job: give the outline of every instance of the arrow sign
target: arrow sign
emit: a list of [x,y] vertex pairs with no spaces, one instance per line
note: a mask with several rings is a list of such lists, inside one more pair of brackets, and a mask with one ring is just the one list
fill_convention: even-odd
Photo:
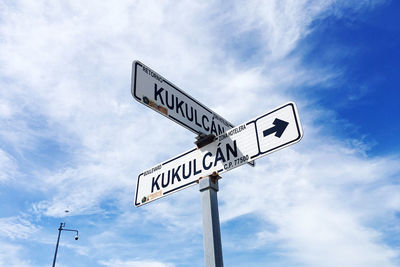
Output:
[[210,176],[214,171],[220,174],[229,171],[246,163],[293,144],[299,141],[303,135],[298,115],[296,106],[292,101],[271,111],[257,117],[225,132],[218,136],[215,141],[199,149],[195,148],[140,173],[138,177],[135,198],[135,206],[140,206],[149,202],[183,189],[196,183],[200,178]]
[[275,126],[263,131],[263,136],[265,137],[273,133],[275,133],[275,136],[279,138],[280,138],[288,125],[288,122],[279,119],[275,119],[273,123]]

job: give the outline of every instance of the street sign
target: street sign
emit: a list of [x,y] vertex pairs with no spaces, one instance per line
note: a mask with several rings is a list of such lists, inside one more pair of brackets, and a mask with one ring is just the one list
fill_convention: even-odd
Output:
[[[132,84],[131,93],[135,100],[156,111],[164,116],[181,125],[198,135],[202,134],[206,135],[213,134],[217,136],[234,127],[235,126],[199,102],[169,81],[139,61],[134,61],[132,68]],[[254,167],[255,165],[254,161],[247,162]]]
[[221,134],[212,143],[200,148],[194,148],[184,153],[151,168],[141,173],[138,177],[135,198],[135,206],[140,206],[149,202],[183,189],[196,183],[200,178],[209,176],[214,172],[220,174],[226,172],[242,165],[249,161],[257,159],[275,151],[281,149],[297,142],[302,138],[303,134],[295,103],[289,102],[249,121],[240,125]]
[[132,68],[132,85],[131,92],[133,97],[139,102],[149,107],[177,123],[197,134],[213,134],[216,136],[223,133],[234,126],[226,120],[193,98],[153,70],[138,61],[134,61]]

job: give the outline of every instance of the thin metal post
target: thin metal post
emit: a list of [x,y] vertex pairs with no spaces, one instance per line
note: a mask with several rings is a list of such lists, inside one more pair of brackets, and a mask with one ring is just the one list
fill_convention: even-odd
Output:
[[205,267],[223,267],[223,260],[221,240],[219,217],[218,206],[217,194],[218,190],[218,177],[212,176],[210,177],[202,178],[199,182],[199,189],[201,193],[202,209],[203,230],[204,252],[205,263]]
[[55,267],[57,253],[58,249],[59,243],[61,232],[63,228],[62,228],[64,224],[65,223],[61,223],[59,228],[58,231],[59,231],[57,241],[55,252],[54,256],[53,263],[52,267]]
[[56,260],[59,244],[60,239],[61,231],[69,231],[76,232],[75,240],[78,240],[78,234],[79,234],[78,230],[67,229],[63,227],[65,227],[65,223],[60,223],[59,231],[57,241],[55,252],[54,256],[53,263],[52,267],[55,267]]

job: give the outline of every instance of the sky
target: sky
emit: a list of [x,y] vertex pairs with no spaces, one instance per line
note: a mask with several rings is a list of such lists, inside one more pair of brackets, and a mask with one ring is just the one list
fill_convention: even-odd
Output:
[[132,61],[139,60],[237,126],[291,100],[297,104],[304,135],[299,143],[256,160],[255,168],[245,165],[225,173],[220,181],[218,194],[224,266],[377,267],[400,267],[400,143],[396,135],[400,132],[399,77],[400,46],[399,1],[370,0],[182,1],[117,0],[112,1],[72,0],[45,1],[1,0],[0,5],[0,266],[51,266],[60,222],[66,222],[66,228],[79,230],[79,240],[75,241],[73,232],[62,232],[56,266],[79,266],[162,267],[203,266],[203,249],[200,192],[196,185],[138,208],[133,205],[137,176],[145,170],[193,147],[196,135],[134,100],[130,92]]

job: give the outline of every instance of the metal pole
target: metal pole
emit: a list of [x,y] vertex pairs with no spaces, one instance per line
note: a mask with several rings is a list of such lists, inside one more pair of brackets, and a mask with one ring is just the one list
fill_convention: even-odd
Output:
[[63,223],[61,223],[59,229],[58,229],[59,231],[57,241],[55,252],[54,256],[53,263],[52,267],[55,267],[56,258],[59,244],[60,237],[63,225]]
[[199,189],[201,193],[202,209],[203,231],[204,251],[205,263],[205,267],[223,267],[223,260],[221,240],[219,217],[218,206],[217,194],[218,190],[218,176],[211,176],[201,179],[199,182]]

